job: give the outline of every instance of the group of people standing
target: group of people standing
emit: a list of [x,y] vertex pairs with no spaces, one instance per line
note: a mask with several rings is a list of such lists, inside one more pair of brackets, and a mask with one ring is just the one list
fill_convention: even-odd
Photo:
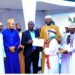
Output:
[[[66,27],[65,28],[65,32],[64,32],[62,37],[59,30],[59,28],[55,25],[50,24],[52,19],[51,16],[49,16],[49,15],[45,17],[46,26],[45,24],[41,29],[40,37],[44,39],[45,41],[45,45],[43,49],[42,65],[42,71],[43,73],[52,74],[59,74],[59,68],[60,70],[60,74],[74,74],[75,72],[74,64],[75,62],[75,58],[74,60],[75,56],[75,25],[69,25]],[[61,68],[60,69],[59,62],[61,60]],[[60,55],[61,53],[61,59],[60,59],[59,60]]]
[[[75,40],[74,27],[71,26],[67,27],[66,26],[66,31],[63,35],[62,37],[59,30],[59,27],[55,25],[55,23],[53,21],[51,16],[50,15],[46,15],[48,16],[45,16],[45,26],[44,24],[42,28],[41,26],[40,32],[39,30],[35,30],[34,27],[35,25],[33,21],[29,21],[28,24],[28,30],[27,30],[23,32],[21,31],[21,27],[20,23],[17,23],[16,26],[16,30],[15,27],[15,20],[13,19],[8,19],[7,24],[7,28],[3,30],[1,28],[2,23],[0,23],[0,69],[1,67],[0,73],[31,73],[30,67],[32,62],[33,68],[33,73],[37,73],[38,71],[39,52],[41,49],[42,51],[42,73],[53,74],[59,74],[59,54],[63,55],[62,56],[61,63],[61,74],[64,73],[68,74],[73,73],[75,72],[74,65],[75,59],[74,61],[75,53],[74,54],[75,46]],[[33,46],[33,40],[34,38],[38,38],[39,40],[39,38],[44,39],[44,45],[43,47]]]

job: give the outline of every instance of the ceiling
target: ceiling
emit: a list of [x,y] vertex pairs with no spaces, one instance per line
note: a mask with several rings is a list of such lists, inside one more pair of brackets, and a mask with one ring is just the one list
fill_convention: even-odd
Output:
[[0,0],[0,9],[22,9],[22,0]]
[[50,3],[40,2],[38,2],[36,7],[38,11],[39,10],[43,10],[50,11],[50,14],[55,14],[62,13],[66,13],[75,12],[75,5],[74,7],[70,6],[63,6]]
[[[59,13],[63,12],[61,13],[70,12],[75,12],[75,7],[65,6],[56,5],[51,3],[39,2],[37,2],[37,4],[36,9],[39,10],[48,10],[52,12],[57,12],[58,11]],[[0,9],[22,9],[22,0],[0,0]]]
[[75,10],[75,7],[66,6],[62,6],[54,4],[42,2],[38,2],[37,5],[37,10],[60,10],[65,9],[74,8]]

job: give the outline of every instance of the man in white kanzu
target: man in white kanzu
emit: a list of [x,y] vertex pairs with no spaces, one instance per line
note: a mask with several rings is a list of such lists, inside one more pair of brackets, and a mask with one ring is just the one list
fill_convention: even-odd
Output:
[[[70,35],[68,39],[68,41],[69,39],[68,44],[63,45],[65,46],[65,50],[70,54],[70,58],[68,60],[68,65],[69,63],[68,67],[69,71],[68,69],[69,73],[68,71],[69,74],[74,74],[75,72],[75,26],[71,26],[69,27],[70,29]],[[64,66],[66,67],[65,64]]]
[[70,52],[71,53],[70,58],[69,70],[69,74],[75,74],[75,26],[71,26],[70,29],[70,46],[68,48],[68,52]]
[[59,74],[59,58],[57,53],[58,51],[58,43],[56,37],[56,33],[54,29],[50,29],[49,31],[48,29],[48,39],[44,46],[45,59],[44,70],[44,74]]
[[5,74],[4,61],[4,57],[6,57],[3,44],[3,36],[1,32],[0,33],[0,74]]
[[63,33],[61,45],[62,46],[62,50],[64,50],[64,52],[62,53],[61,66],[61,74],[69,74],[69,67],[70,55],[71,54],[66,51],[66,47],[68,47],[70,42],[70,31],[69,26],[66,26],[65,28],[65,32]]

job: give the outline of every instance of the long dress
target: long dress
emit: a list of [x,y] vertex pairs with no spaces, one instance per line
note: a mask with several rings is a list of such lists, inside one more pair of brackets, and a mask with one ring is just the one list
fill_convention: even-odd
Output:
[[4,57],[6,57],[3,44],[3,36],[0,32],[0,74],[5,74],[4,61]]
[[59,48],[58,43],[56,39],[52,39],[50,42],[49,47],[44,49],[44,53],[47,55],[49,55],[49,62],[50,68],[48,68],[47,63],[47,59],[45,58],[44,70],[44,74],[59,74],[59,57],[57,53],[58,51],[58,46]]
[[[6,28],[3,32],[3,36],[4,44],[6,55],[7,56],[5,62],[5,72],[8,73],[20,73],[20,69],[19,60],[18,51],[18,47],[20,43],[20,39],[18,33],[15,29],[11,30],[7,28],[7,30]],[[15,47],[15,52],[13,53],[9,50],[9,46],[10,47],[13,46]]]

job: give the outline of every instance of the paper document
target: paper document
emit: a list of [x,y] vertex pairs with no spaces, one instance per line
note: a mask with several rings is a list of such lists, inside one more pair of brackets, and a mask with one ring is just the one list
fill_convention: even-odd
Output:
[[44,39],[42,39],[34,38],[33,41],[33,46],[43,47],[44,45]]

